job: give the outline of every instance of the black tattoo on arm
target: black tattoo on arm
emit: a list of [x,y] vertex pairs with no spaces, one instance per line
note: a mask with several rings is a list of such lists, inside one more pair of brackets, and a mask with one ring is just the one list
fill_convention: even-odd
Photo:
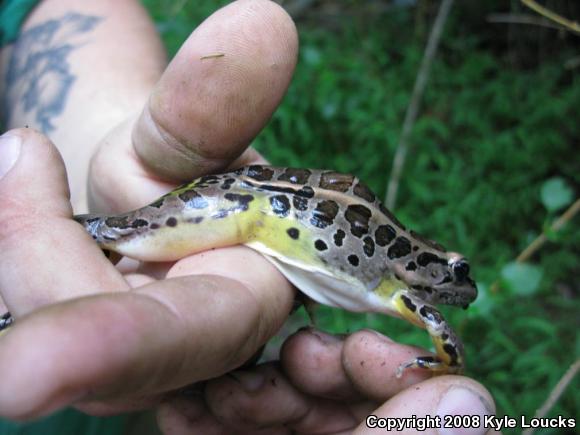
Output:
[[14,113],[24,113],[30,120],[30,124],[47,134],[55,129],[54,121],[64,110],[71,89],[77,77],[72,73],[69,58],[72,52],[86,43],[86,37],[98,24],[103,18],[75,13],[68,13],[62,17],[49,20],[28,29],[20,35],[14,46],[5,78],[5,94],[3,100],[5,123],[7,127]]

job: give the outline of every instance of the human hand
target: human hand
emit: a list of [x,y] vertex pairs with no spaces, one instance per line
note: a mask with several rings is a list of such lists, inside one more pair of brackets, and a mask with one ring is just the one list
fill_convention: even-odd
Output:
[[[424,350],[398,344],[373,331],[360,331],[347,337],[339,337],[312,330],[302,330],[288,339],[283,346],[280,363],[266,363],[248,370],[240,370],[208,382],[204,389],[188,395],[175,395],[161,405],[158,411],[158,423],[164,434],[182,435],[195,433],[265,435],[298,433],[319,434],[375,433],[377,429],[365,426],[368,417],[389,418],[391,424],[408,419],[417,422],[426,417],[439,418],[442,426],[452,416],[465,416],[477,426],[470,430],[463,428],[459,433],[486,433],[482,416],[494,414],[495,406],[489,393],[477,382],[463,376],[440,376],[429,379],[430,375],[424,371],[410,370],[401,378],[396,377],[397,366],[408,359],[425,353]],[[456,433],[449,430],[430,428],[423,432],[408,426],[404,433]],[[374,424],[378,420],[370,418],[369,423]]]
[[[13,418],[35,417],[71,403],[91,413],[107,413],[140,408],[157,403],[168,391],[199,380],[215,377],[240,365],[279,328],[290,307],[293,292],[285,280],[255,252],[239,247],[203,253],[172,264],[122,275],[107,262],[79,226],[72,222],[64,171],[52,145],[33,132],[18,131],[14,133],[23,140],[19,160],[0,183],[0,193],[4,206],[0,211],[0,292],[17,318],[29,313],[0,343],[0,353],[12,356],[0,362],[3,384],[0,394],[0,413]],[[175,182],[227,167],[236,158],[236,166],[260,159],[252,150],[238,157],[272,112],[286,89],[295,59],[294,32],[286,17],[262,2],[240,2],[230,6],[231,19],[241,15],[243,22],[230,23],[218,15],[192,36],[164,76],[139,120],[129,119],[104,140],[92,162],[89,186],[94,210],[116,212],[140,206],[172,188]],[[222,53],[226,56],[206,59],[192,67],[203,56]],[[240,14],[236,7],[262,5]],[[58,304],[54,302],[87,295],[96,295]],[[231,33],[240,36],[231,52]],[[266,31],[268,38],[246,39]],[[249,31],[242,31],[233,24],[249,26]],[[329,373],[328,379],[336,378],[337,371]],[[313,371],[294,369],[307,375]],[[321,394],[306,392],[317,399]],[[286,393],[295,391],[292,383]]]
[[[71,403],[88,412],[98,414],[137,409],[156,403],[166,392],[196,381],[216,377],[239,366],[278,330],[292,306],[293,288],[270,264],[254,251],[239,246],[191,256],[178,262],[121,274],[104,256],[80,226],[73,222],[65,171],[59,153],[46,138],[28,129],[12,130],[0,146],[0,151],[17,157],[11,169],[7,154],[0,158],[4,175],[0,181],[0,294],[18,322],[0,341],[0,354],[12,356],[0,361],[3,384],[0,394],[0,415],[18,419],[39,417]],[[138,207],[164,193],[179,182],[209,172],[259,161],[259,155],[245,147],[270,118],[287,88],[296,61],[297,39],[293,23],[280,7],[269,1],[243,0],[218,11],[194,32],[164,73],[138,120],[131,116],[103,141],[92,161],[89,189],[94,210],[112,212]]]

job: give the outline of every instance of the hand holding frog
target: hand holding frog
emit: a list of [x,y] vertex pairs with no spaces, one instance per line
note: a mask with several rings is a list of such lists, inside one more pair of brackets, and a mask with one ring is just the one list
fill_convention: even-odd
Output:
[[[123,275],[113,268],[78,225],[72,221],[64,170],[51,144],[35,133],[20,130],[11,134],[21,140],[17,161],[0,182],[0,197],[5,205],[0,211],[0,292],[16,317],[35,311],[1,340],[0,353],[12,356],[0,361],[0,369],[5,379],[0,396],[0,413],[14,417],[33,417],[70,403],[94,413],[120,411],[158,402],[169,391],[195,381],[214,377],[237,367],[277,330],[289,310],[293,294],[289,284],[261,256],[241,247],[209,252],[182,260],[164,269]],[[122,124],[105,139],[93,159],[90,186],[92,205],[103,211],[121,211],[153,199],[172,186],[171,182],[197,176],[196,170],[209,171],[220,169],[236,158],[269,117],[286,89],[295,59],[295,35],[287,17],[269,2],[241,1],[217,14],[197,30],[165,73],[134,129],[134,117]],[[222,25],[243,36],[231,53],[220,38]],[[234,165],[256,161],[257,156],[248,150]],[[53,305],[34,311],[41,306],[82,295],[97,295]],[[259,35],[263,28],[268,37],[248,42],[247,35]],[[199,70],[191,70],[191,59],[202,60]],[[305,366],[299,373],[320,373]],[[225,57],[203,57],[225,51]],[[157,281],[155,277],[166,274],[167,279]],[[235,29],[235,23],[251,30]]]

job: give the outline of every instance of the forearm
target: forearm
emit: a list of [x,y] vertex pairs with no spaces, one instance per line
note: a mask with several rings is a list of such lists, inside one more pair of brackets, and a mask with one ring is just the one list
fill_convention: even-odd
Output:
[[136,0],[101,0],[97,2],[78,0],[43,0],[30,14],[24,24],[19,39],[1,50],[0,90],[3,100],[5,127],[10,128],[28,126],[42,131],[54,141],[64,158],[69,174],[73,204],[78,207],[84,207],[88,161],[100,139],[112,128],[142,107],[152,87],[160,76],[166,64],[165,54],[153,24],[142,6]]

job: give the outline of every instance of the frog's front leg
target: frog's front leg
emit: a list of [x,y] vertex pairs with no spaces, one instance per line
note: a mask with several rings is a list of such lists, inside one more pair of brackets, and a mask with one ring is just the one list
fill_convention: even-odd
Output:
[[397,371],[397,377],[401,377],[404,371],[409,368],[418,368],[425,369],[438,374],[461,374],[464,368],[463,346],[460,340],[438,310],[433,306],[426,303],[411,294],[406,290],[399,290],[392,295],[392,303],[401,316],[414,324],[427,330],[435,346],[437,356],[421,356],[400,366]]

